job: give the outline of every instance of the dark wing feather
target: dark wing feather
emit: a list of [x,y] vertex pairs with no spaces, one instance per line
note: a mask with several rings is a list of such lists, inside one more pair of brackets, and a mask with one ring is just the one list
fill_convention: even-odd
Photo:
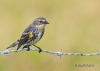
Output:
[[28,41],[29,37],[29,33],[33,31],[33,33],[35,29],[36,28],[31,25],[28,26],[28,27],[23,33],[19,41],[18,47],[17,50],[24,44]]

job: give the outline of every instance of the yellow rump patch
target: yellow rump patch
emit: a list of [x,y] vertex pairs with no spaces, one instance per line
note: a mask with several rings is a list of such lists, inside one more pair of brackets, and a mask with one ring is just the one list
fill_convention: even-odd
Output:
[[31,31],[29,34],[29,38],[32,38],[33,37],[33,33]]

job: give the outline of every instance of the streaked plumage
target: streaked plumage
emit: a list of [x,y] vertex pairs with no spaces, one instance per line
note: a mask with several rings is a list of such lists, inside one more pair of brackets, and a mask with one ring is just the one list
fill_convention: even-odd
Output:
[[39,49],[39,53],[40,52],[43,50],[41,48],[35,45],[42,37],[44,33],[45,27],[46,24],[50,24],[45,20],[47,19],[41,17],[36,19],[35,19],[32,24],[31,23],[23,33],[20,39],[15,42],[8,47],[8,48],[15,47],[18,43],[18,46],[17,51],[23,44],[23,48],[28,48],[29,51],[31,49],[29,48],[32,44],[33,45]]

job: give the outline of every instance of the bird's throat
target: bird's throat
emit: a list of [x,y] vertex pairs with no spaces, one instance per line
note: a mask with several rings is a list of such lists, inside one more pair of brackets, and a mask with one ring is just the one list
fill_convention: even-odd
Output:
[[43,25],[36,25],[36,29],[37,27],[40,32],[44,29],[45,25],[46,24],[41,24]]

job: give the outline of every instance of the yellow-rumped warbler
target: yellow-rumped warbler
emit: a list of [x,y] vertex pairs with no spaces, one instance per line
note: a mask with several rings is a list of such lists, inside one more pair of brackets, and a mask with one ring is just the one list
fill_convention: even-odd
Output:
[[29,47],[32,45],[38,48],[39,49],[39,53],[43,50],[39,47],[35,45],[42,37],[44,33],[46,23],[47,24],[49,24],[47,20],[45,18],[41,17],[37,18],[33,21],[33,23],[29,25],[23,33],[20,39],[16,41],[7,48],[7,49],[12,47],[16,47],[14,46],[18,45],[17,51],[23,44],[23,48],[27,48],[27,52],[28,51],[31,49]]

